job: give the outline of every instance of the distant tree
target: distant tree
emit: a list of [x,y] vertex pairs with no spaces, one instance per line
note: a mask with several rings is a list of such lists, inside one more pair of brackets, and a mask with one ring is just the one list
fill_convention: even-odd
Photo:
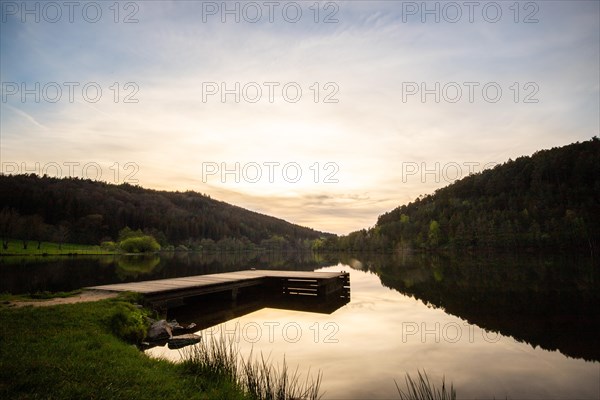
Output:
[[403,224],[408,224],[410,222],[410,218],[409,216],[405,214],[401,214],[400,218],[400,222]]
[[203,252],[206,252],[210,253],[215,252],[217,251],[217,247],[215,242],[211,239],[202,239],[200,242],[200,247]]
[[362,239],[356,231],[338,238],[327,247],[341,250],[364,248],[377,251],[390,249],[452,247],[456,249],[467,248],[512,249],[550,249],[576,251],[589,251],[594,256],[600,249],[600,140],[594,138],[589,141],[536,152],[530,157],[520,157],[477,174],[472,174],[446,187],[436,190],[433,195],[420,196],[414,201],[379,216],[376,226]]
[[105,241],[101,242],[101,248],[106,251],[116,251],[118,246],[117,245],[115,242],[108,240],[110,241]]
[[68,240],[70,232],[70,227],[69,229],[68,225],[64,222],[60,224],[59,225],[56,229],[53,236],[53,240],[56,241],[59,245],[59,250],[62,250],[62,245]]
[[95,213],[96,214],[89,214],[82,217],[77,220],[73,229],[74,233],[85,243],[96,243],[100,240],[103,235],[104,228],[103,223],[104,218],[103,215]]
[[154,228],[145,228],[144,230],[144,234],[147,235],[154,237],[156,240],[161,246],[162,247],[160,248],[165,247],[169,244],[168,240],[166,236],[161,230]]
[[140,237],[144,236],[144,233],[140,230],[132,230],[127,226],[125,227],[119,231],[118,237],[118,241],[121,242],[127,239],[131,238]]
[[19,218],[19,213],[12,208],[4,207],[0,212],[0,235],[2,239],[2,245],[4,250],[8,250],[9,240],[14,234],[18,226]]
[[[311,240],[327,234],[289,223],[280,219],[257,213],[214,200],[208,196],[193,192],[171,192],[151,190],[129,185],[115,185],[79,179],[61,179],[28,175],[0,175],[0,203],[2,207],[11,208],[22,215],[39,215],[52,229],[52,234],[56,233],[59,223],[68,224],[70,240],[76,243],[99,243],[107,237],[117,238],[116,243],[134,236],[151,235],[163,246],[183,243],[197,248],[201,239],[210,239],[216,242],[227,237],[241,241],[243,249],[251,247],[245,243],[244,236],[256,245],[274,235],[284,237],[293,248],[301,240]],[[17,239],[15,232],[10,231],[11,239]],[[124,227],[129,227],[119,236]],[[8,246],[7,238],[3,242]]]
[[220,252],[233,252],[240,251],[243,247],[243,243],[240,241],[234,238],[230,237],[226,237],[218,241],[216,245]]
[[20,216],[17,223],[16,235],[21,239],[23,249],[27,250],[30,241],[34,239],[37,243],[37,249],[39,250],[47,228],[41,216],[33,214],[35,215],[30,215]]
[[311,243],[311,250],[317,252],[323,250],[325,246],[325,239],[319,238],[314,240]]
[[261,241],[260,245],[265,249],[272,251],[280,251],[287,250],[289,245],[287,241],[283,236],[279,235],[272,235],[269,239],[265,239]]
[[119,243],[119,247],[124,251],[128,253],[135,253],[154,252],[160,250],[160,246],[156,240],[151,236],[144,235],[140,236],[130,237],[125,239]]
[[22,246],[23,250],[27,250],[29,242],[32,238],[33,234],[33,224],[35,223],[32,216],[26,215],[24,216],[20,216],[18,222],[17,232],[17,236],[21,238]]
[[31,234],[31,238],[37,242],[37,250],[40,250],[42,242],[46,237],[49,228],[47,224],[45,224],[43,218],[39,215],[34,215],[30,217],[31,231],[30,229]]

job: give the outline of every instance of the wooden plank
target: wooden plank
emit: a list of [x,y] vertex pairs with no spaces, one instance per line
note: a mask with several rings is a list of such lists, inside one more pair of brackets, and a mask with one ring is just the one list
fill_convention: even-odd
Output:
[[317,279],[337,277],[344,273],[332,272],[318,272],[296,271],[287,271],[265,270],[250,271],[255,272],[263,275],[267,277],[272,277],[295,278],[305,278],[312,279],[319,278]]
[[195,296],[223,291],[224,292],[235,289],[265,283],[265,279],[274,281],[268,286],[287,294],[302,295],[316,295],[320,293],[327,294],[345,285],[349,285],[349,273],[329,272],[287,271],[265,270],[248,270],[227,273],[200,275],[165,279],[96,286],[87,289],[122,292],[127,291],[142,293],[153,298],[167,300],[182,297]]

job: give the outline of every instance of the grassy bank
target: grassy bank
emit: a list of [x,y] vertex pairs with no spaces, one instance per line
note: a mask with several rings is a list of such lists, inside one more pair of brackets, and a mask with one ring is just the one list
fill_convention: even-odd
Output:
[[152,398],[175,399],[206,399],[210,398],[241,399],[248,397],[226,377],[207,376],[201,373],[191,374],[185,366],[148,358],[134,346],[119,338],[113,333],[115,316],[131,309],[131,304],[118,298],[104,301],[47,307],[0,308],[0,398],[58,398],[145,399]]
[[27,249],[23,249],[23,240],[9,240],[8,246],[7,250],[0,246],[0,255],[70,255],[74,254],[89,255],[104,255],[115,254],[115,252],[102,249],[99,245],[87,245],[68,243],[64,243],[60,244],[55,242],[41,242],[39,250],[37,241],[29,241],[27,245]]
[[[296,371],[288,370],[284,360],[282,368],[274,367],[262,357],[243,359],[233,341],[205,337],[197,346],[184,349],[184,362],[176,364],[168,361],[149,358],[130,343],[139,343],[145,336],[148,323],[146,318],[151,312],[133,305],[136,295],[126,294],[116,298],[94,302],[60,305],[49,307],[13,307],[8,301],[23,301],[22,297],[3,295],[0,304],[0,399],[57,398],[145,399],[150,398],[175,399],[319,399],[320,374],[313,380],[302,380]],[[54,297],[62,297],[74,293],[61,293]]]

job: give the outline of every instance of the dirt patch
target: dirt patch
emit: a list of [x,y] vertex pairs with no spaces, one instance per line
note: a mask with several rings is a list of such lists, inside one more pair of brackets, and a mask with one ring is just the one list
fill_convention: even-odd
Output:
[[10,307],[22,307],[27,306],[42,307],[66,304],[72,304],[76,303],[97,301],[116,297],[118,293],[102,291],[93,291],[83,291],[77,295],[63,298],[57,298],[45,300],[17,301],[12,301],[7,305]]

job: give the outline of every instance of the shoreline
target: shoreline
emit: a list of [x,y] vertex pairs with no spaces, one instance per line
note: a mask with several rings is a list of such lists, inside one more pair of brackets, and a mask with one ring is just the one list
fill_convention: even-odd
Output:
[[45,307],[68,304],[72,304],[88,302],[94,302],[108,299],[115,298],[119,295],[117,293],[87,290],[82,291],[82,292],[72,296],[47,299],[15,300],[8,300],[5,303],[6,307],[13,308],[18,308],[30,306],[35,307]]

